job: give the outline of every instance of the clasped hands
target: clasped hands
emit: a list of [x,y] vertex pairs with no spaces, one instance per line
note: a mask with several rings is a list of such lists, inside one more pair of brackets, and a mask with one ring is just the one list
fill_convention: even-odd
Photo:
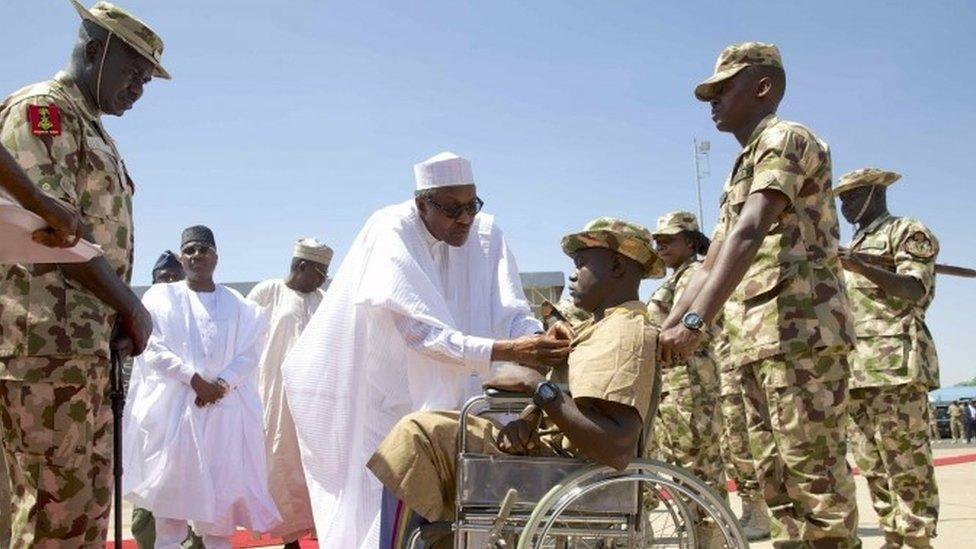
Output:
[[229,389],[226,383],[221,380],[213,381],[209,381],[198,374],[194,374],[190,382],[191,387],[196,394],[195,403],[198,407],[203,407],[211,405],[215,403],[225,396]]

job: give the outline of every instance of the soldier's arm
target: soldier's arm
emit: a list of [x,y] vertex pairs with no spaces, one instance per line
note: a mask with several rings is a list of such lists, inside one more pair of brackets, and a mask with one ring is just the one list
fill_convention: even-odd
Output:
[[739,284],[752,264],[761,245],[770,228],[789,203],[787,196],[778,191],[767,189],[750,194],[742,208],[740,216],[716,254],[714,263],[709,270],[709,275],[689,308],[699,314],[709,323],[715,318],[728,298]]
[[915,302],[920,300],[927,294],[922,283],[916,278],[910,275],[905,275],[889,271],[881,267],[870,264],[858,258],[854,254],[842,258],[843,269],[862,275],[878,286],[887,295]]
[[667,318],[661,328],[662,331],[672,327],[678,324],[683,316],[687,313],[693,302],[700,292],[709,276],[722,247],[722,241],[713,241],[703,262],[702,267],[691,276],[687,284],[674,304]]
[[900,219],[893,235],[894,245],[894,272],[849,255],[842,258],[845,269],[863,275],[881,288],[887,295],[915,302],[922,301],[933,289],[935,277],[935,263],[938,252],[938,242],[928,229],[914,220]]
[[[79,120],[66,109],[60,109],[61,132],[56,135],[33,135],[28,115],[29,100],[51,104],[50,98],[37,97],[12,105],[7,109],[0,134],[0,142],[38,189],[77,208],[78,204],[76,173],[78,162],[83,161],[81,154],[82,131]],[[152,325],[149,313],[104,257],[97,257],[83,264],[61,264],[57,266],[67,277],[76,282],[119,313],[123,331],[132,341],[135,356],[141,353],[148,340]],[[85,238],[94,241],[92,234],[85,228]]]
[[51,246],[69,247],[74,245],[82,235],[84,227],[80,215],[76,210],[65,203],[39,190],[4,147],[0,146],[0,186],[22,206],[43,218],[50,225],[50,230],[45,231],[36,237],[44,237],[42,243]]

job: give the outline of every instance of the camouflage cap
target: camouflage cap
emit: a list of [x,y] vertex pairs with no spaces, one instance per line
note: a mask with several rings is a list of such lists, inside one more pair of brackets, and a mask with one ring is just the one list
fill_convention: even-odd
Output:
[[639,263],[645,268],[644,278],[662,278],[665,273],[665,265],[654,249],[651,240],[651,234],[645,227],[611,217],[600,217],[587,224],[583,231],[564,236],[561,241],[562,251],[571,256],[580,249],[599,247],[611,249]]
[[770,66],[783,68],[780,52],[776,45],[757,42],[746,42],[728,46],[721,52],[716,63],[713,75],[696,86],[694,93],[697,98],[702,101],[709,101],[713,99],[718,85],[724,81],[734,76],[744,68],[751,66]]
[[874,168],[863,168],[851,171],[841,176],[838,183],[833,190],[835,196],[847,191],[860,187],[878,185],[888,187],[902,177],[899,173]]
[[695,214],[684,211],[677,211],[666,214],[658,219],[656,229],[653,233],[654,236],[661,235],[670,235],[679,234],[686,231],[700,231]]
[[115,35],[141,55],[153,63],[155,67],[154,76],[165,79],[170,79],[170,74],[161,66],[161,58],[164,46],[161,38],[147,25],[125,10],[108,2],[100,1],[94,4],[90,10],[86,8],[76,0],[69,0],[83,19],[90,21],[102,27]]

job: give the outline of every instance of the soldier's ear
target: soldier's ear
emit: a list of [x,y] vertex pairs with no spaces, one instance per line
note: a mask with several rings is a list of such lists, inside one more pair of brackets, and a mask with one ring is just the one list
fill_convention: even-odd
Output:
[[611,257],[610,272],[613,278],[621,278],[625,276],[628,270],[627,262],[630,260],[618,252],[614,252]]
[[89,38],[85,44],[84,53],[86,62],[94,64],[98,63],[100,61],[103,44],[102,42],[94,38]]

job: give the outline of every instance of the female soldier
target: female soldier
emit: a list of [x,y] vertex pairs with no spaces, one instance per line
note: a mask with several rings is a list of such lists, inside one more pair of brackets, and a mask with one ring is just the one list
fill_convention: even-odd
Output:
[[[718,408],[719,388],[719,373],[714,357],[713,344],[703,344],[687,361],[662,364],[662,392],[654,429],[657,446],[663,460],[687,470],[706,482],[719,494],[726,496],[722,459],[720,450],[721,416]],[[653,236],[657,252],[672,273],[661,287],[652,294],[648,306],[653,323],[659,327],[668,316],[673,306],[701,263],[699,257],[706,254],[710,240],[700,232],[695,216],[691,213],[678,211],[667,214],[659,219]],[[722,334],[714,327],[708,330],[714,339]],[[707,530],[714,529],[712,525],[701,525]],[[706,541],[713,532],[705,532]]]

